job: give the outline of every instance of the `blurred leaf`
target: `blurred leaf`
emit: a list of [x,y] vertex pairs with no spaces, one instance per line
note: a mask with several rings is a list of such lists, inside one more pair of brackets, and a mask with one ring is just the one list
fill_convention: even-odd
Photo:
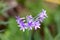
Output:
[[6,12],[9,8],[7,4],[3,2],[0,2],[0,15],[5,15],[3,16],[8,17],[7,13]]
[[2,34],[1,38],[3,39],[1,40],[23,40],[23,36],[22,31],[21,33],[16,23],[16,20],[13,18],[9,18],[9,23],[7,27],[9,28],[4,32],[6,33]]
[[45,26],[44,30],[45,34],[44,32],[45,37],[44,40],[53,40],[53,38],[48,28]]
[[37,30],[34,34],[34,40],[42,40],[41,36]]
[[60,40],[60,32],[55,38],[55,40]]
[[34,16],[38,14],[36,13],[39,13],[42,8],[42,0],[26,0],[25,5],[31,12],[31,14]]
[[23,36],[24,40],[31,40],[31,37],[32,31],[25,30],[27,31],[23,32]]
[[56,11],[55,15],[54,16],[55,21],[57,26],[58,33],[60,33],[60,11]]
[[3,25],[9,24],[8,23],[8,22],[0,21],[0,25],[4,24]]

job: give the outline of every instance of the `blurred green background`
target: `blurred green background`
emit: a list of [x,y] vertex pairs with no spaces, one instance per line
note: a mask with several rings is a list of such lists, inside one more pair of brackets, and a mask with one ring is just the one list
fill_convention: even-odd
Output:
[[[60,4],[54,3],[55,2],[50,2],[43,0],[0,0],[0,40],[60,40]],[[30,14],[34,17],[35,16],[39,13],[40,13],[42,9],[45,9],[47,12],[48,18],[46,18],[43,22],[40,27],[42,27],[40,29],[36,30],[32,29],[34,30],[29,31],[27,30],[24,32],[20,30],[19,29],[18,24],[17,26],[16,20],[14,16],[16,15],[20,15],[21,17],[25,17],[26,15],[30,15]],[[16,3],[19,5],[15,6],[15,4]],[[57,1],[58,1],[59,0],[57,0]],[[12,3],[11,4],[11,2],[12,2]]]

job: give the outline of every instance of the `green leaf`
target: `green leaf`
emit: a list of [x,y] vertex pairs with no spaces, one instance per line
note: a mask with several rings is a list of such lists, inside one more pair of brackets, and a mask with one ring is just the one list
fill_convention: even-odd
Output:
[[53,40],[53,38],[48,28],[45,26],[44,31],[45,34],[43,35],[45,35],[44,40]]
[[37,30],[34,34],[34,40],[42,40],[41,37],[41,36]]
[[60,40],[60,32],[55,38],[54,40]]
[[56,23],[57,28],[57,32],[60,33],[60,11],[56,11],[55,16],[54,14],[54,19]]
[[9,21],[7,22],[9,22],[7,27],[9,28],[4,32],[6,33],[2,34],[1,39],[4,40],[23,40],[23,33],[22,35],[23,32],[19,30],[18,26],[17,25],[16,20],[13,18],[9,18]]

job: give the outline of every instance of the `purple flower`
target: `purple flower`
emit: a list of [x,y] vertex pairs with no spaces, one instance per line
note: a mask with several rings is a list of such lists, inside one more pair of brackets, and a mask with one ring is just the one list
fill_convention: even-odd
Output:
[[38,27],[39,29],[40,27],[40,22],[37,20],[33,20],[35,19],[31,16],[33,15],[30,15],[26,17],[27,23],[28,28],[29,26],[29,30],[32,30],[32,28],[35,28],[36,31]]
[[36,31],[38,27],[39,29],[40,27],[40,22],[38,21],[34,21],[34,27]]
[[33,20],[33,19],[32,15],[28,15],[30,16],[26,16],[27,23],[28,22],[32,22]]
[[40,29],[41,22],[43,22],[43,20],[47,17],[48,17],[45,10],[43,8],[42,12],[35,17],[31,17],[33,16],[31,15],[26,16],[26,21],[24,17],[22,18],[21,18],[18,16],[16,16],[17,25],[18,23],[19,25],[18,26],[21,28],[19,29],[25,31],[25,29],[33,30],[32,29],[33,27],[36,31],[39,27]]
[[38,16],[39,21],[42,22],[43,22],[43,20],[47,17],[48,17],[46,13],[46,10],[42,9],[42,11]]
[[32,31],[33,24],[34,26],[33,21],[34,21],[32,15],[28,15],[30,16],[26,16],[27,24],[27,25],[30,31],[31,29]]
[[16,18],[17,24],[20,24],[18,26],[21,28],[19,29],[25,31],[25,29],[27,29],[26,23],[24,23],[24,19],[26,18],[20,18],[19,16],[17,17]]

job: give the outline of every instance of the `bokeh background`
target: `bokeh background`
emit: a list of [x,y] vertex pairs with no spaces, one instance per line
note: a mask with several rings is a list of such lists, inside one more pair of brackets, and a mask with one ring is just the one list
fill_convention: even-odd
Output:
[[[60,0],[0,0],[0,40],[60,40]],[[16,22],[15,16],[18,15],[21,17],[25,17],[26,15],[30,15],[30,14],[34,17],[35,16],[39,13],[40,13],[42,9],[45,9],[47,12],[48,18],[46,18],[43,22],[43,24],[42,22],[40,28],[41,26],[41,28],[37,30],[34,30],[34,29],[30,31],[27,30],[24,32],[20,30],[19,29],[18,24]]]

